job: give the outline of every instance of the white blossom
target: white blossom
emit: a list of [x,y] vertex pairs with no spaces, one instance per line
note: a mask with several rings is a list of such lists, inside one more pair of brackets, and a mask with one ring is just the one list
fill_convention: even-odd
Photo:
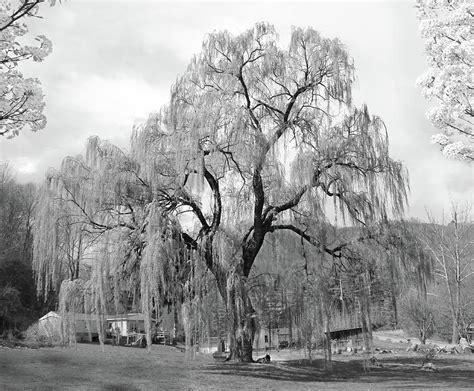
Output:
[[460,160],[472,161],[474,158],[474,150],[473,145],[467,145],[462,142],[454,142],[447,145],[442,149],[443,155],[449,158],[452,158]]
[[449,144],[450,140],[445,134],[436,134],[431,137],[431,142],[434,144],[438,144],[442,146],[445,146]]
[[471,0],[418,0],[418,5],[420,24],[420,34],[425,41],[425,49],[428,56],[427,60],[429,68],[417,81],[423,95],[434,103],[434,107],[427,112],[427,116],[436,128],[442,130],[445,135],[450,136],[457,133],[457,140],[452,143],[441,144],[439,140],[446,142],[438,136],[434,135],[435,142],[444,146],[443,155],[469,161],[473,161],[474,111],[474,88],[473,77],[474,37],[474,6]]
[[[40,82],[33,78],[24,78],[18,68],[19,62],[29,60],[40,62],[52,52],[52,43],[47,37],[40,35],[34,39],[39,43],[34,46],[20,43],[18,39],[28,33],[28,29],[24,19],[38,16],[39,5],[45,0],[0,0],[0,135],[9,138],[16,136],[21,130],[26,129],[34,131],[44,128],[46,124],[46,118],[42,113],[45,105],[43,99]],[[49,3],[54,6],[54,0]]]

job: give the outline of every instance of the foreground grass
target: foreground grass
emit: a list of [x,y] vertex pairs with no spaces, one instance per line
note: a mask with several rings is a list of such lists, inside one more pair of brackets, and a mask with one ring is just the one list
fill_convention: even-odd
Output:
[[163,390],[212,389],[276,389],[280,390],[323,389],[438,388],[472,388],[474,384],[474,356],[441,356],[434,361],[440,372],[432,373],[420,371],[421,357],[415,354],[383,355],[377,356],[384,366],[365,370],[363,356],[336,356],[331,371],[325,369],[323,360],[319,357],[310,364],[301,353],[282,352],[271,356],[279,361],[267,364],[215,363],[210,356],[200,355],[188,360],[185,354],[177,349],[167,346],[154,346],[150,353],[143,349],[106,346],[103,353],[98,345],[78,344],[76,348],[10,349],[0,347],[0,390]]

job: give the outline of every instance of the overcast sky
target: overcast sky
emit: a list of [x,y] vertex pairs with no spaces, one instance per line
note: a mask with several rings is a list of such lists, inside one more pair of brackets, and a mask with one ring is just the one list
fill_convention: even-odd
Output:
[[156,1],[128,2],[70,0],[51,8],[45,6],[42,10],[43,19],[30,22],[30,33],[47,35],[53,42],[53,52],[43,63],[26,64],[22,68],[25,75],[39,78],[44,86],[48,127],[36,133],[24,132],[12,140],[0,139],[0,160],[8,160],[16,171],[18,180],[41,182],[48,167],[59,167],[64,156],[81,154],[88,136],[97,135],[126,149],[133,124],[141,121],[167,101],[170,87],[177,75],[183,73],[192,55],[199,52],[205,34],[216,30],[227,29],[234,33],[242,32],[259,20],[273,23],[280,35],[281,44],[286,46],[292,26],[312,26],[328,37],[338,37],[347,47],[355,62],[357,76],[356,103],[367,103],[370,111],[382,117],[388,127],[392,157],[403,162],[409,171],[411,187],[409,217],[426,218],[426,207],[438,216],[449,208],[450,200],[472,201],[474,190],[473,168],[466,164],[445,159],[430,142],[430,135],[435,132],[423,113],[429,106],[415,86],[415,80],[426,68],[423,43],[419,36],[414,1],[325,2],[160,2]]

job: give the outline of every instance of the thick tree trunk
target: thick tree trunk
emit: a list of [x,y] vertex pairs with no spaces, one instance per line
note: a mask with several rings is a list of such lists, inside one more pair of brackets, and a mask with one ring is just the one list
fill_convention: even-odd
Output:
[[209,269],[213,274],[216,280],[219,292],[226,306],[227,340],[230,351],[230,359],[245,362],[253,362],[252,354],[253,346],[253,341],[256,329],[255,318],[255,313],[248,294],[247,277],[250,271],[250,267],[245,272],[244,261],[238,262],[232,267],[228,269],[221,267],[214,259],[212,249],[212,237],[208,237],[207,239],[203,239],[203,247],[205,250],[205,257],[206,263]]
[[226,284],[218,283],[218,287],[226,287],[226,291],[220,293],[225,300],[227,309],[228,337],[230,344],[230,359],[245,362],[253,362],[253,342],[256,330],[255,313],[248,294],[248,290],[246,282],[246,278],[239,273],[232,273],[227,278]]

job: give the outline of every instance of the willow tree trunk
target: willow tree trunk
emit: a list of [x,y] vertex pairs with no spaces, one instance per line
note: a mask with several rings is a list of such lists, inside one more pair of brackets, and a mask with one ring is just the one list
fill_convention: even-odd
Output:
[[247,282],[245,277],[238,273],[230,273],[227,277],[227,281],[221,281],[218,284],[220,292],[226,304],[227,314],[227,330],[231,359],[244,362],[253,362],[253,342],[256,328],[255,317],[255,313],[248,292]]

